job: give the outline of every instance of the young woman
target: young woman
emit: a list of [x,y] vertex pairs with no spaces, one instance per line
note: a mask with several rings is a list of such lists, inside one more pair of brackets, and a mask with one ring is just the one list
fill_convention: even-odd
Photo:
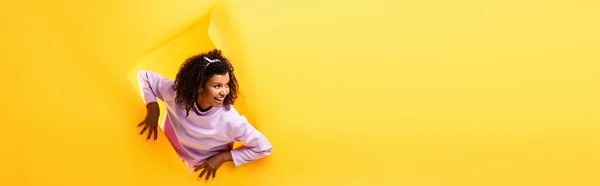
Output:
[[[234,68],[226,58],[222,56],[221,51],[216,49],[209,52],[193,56],[187,59],[181,66],[174,81],[164,77],[157,73],[147,70],[139,70],[137,77],[143,100],[147,108],[147,116],[137,127],[143,127],[140,135],[147,131],[147,140],[152,139],[157,140],[158,120],[160,112],[157,102],[158,98],[166,104],[166,110],[164,122],[161,128],[174,149],[192,173],[202,170],[198,178],[201,179],[206,174],[205,181],[212,177],[214,179],[217,169],[225,162],[232,161],[236,167],[270,155],[272,151],[272,146],[266,137],[256,129],[242,116],[232,106],[238,95],[238,84],[234,74]],[[245,143],[242,147],[233,149],[233,141],[239,141]]]

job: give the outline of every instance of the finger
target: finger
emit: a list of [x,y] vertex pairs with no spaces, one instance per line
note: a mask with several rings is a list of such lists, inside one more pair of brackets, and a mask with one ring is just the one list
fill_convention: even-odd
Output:
[[212,178],[214,181],[215,175],[216,177],[216,172],[218,168],[216,169],[214,169],[212,173]]
[[141,122],[137,125],[138,128],[143,125],[146,121],[145,120]]
[[143,135],[144,132],[148,129],[148,125],[145,125],[145,126],[139,134],[140,136]]
[[209,170],[208,166],[206,169],[205,167],[199,176],[198,179],[201,179],[203,176],[207,171],[208,168]]
[[158,131],[157,127],[158,129],[157,125],[155,128],[154,126],[154,141],[157,141],[158,134],[157,129]]
[[209,172],[208,170],[205,180],[206,183],[208,181],[213,171],[212,172],[212,168]]
[[206,165],[206,163],[201,164],[203,165],[197,166],[194,168],[194,172],[196,172],[205,167]]
[[152,127],[148,127],[151,129],[149,131],[148,129],[147,140],[146,141],[150,140],[151,137],[154,131]]

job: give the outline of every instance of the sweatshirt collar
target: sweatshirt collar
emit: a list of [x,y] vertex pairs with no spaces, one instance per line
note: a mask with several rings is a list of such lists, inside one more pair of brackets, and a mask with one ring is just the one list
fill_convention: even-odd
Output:
[[192,109],[197,115],[204,116],[210,115],[214,113],[217,109],[218,108],[212,107],[207,111],[203,112],[197,107],[197,104],[193,104],[193,108]]

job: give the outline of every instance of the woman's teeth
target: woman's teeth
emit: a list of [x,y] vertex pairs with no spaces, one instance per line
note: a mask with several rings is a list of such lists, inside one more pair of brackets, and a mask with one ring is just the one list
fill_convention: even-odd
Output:
[[222,101],[225,99],[223,98],[214,98],[215,100]]

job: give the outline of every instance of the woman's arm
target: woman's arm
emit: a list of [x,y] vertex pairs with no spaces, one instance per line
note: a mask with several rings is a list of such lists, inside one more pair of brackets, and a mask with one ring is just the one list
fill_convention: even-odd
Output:
[[171,80],[166,78],[159,74],[155,72],[147,70],[140,70],[137,74],[138,83],[143,100],[146,105],[149,103],[156,102],[157,98],[164,101],[165,88],[166,88],[171,84]]
[[229,136],[236,141],[240,141],[244,143],[244,146],[234,149],[221,151],[209,158],[202,164],[194,168],[195,172],[202,170],[198,178],[199,180],[206,174],[205,181],[207,181],[211,176],[214,179],[217,169],[224,163],[232,160],[236,168],[242,165],[262,158],[271,154],[272,150],[272,146],[265,136],[248,123],[245,117],[241,116],[232,108],[234,114],[236,115],[229,117],[233,119],[233,121],[227,122],[231,128],[227,128]]
[[244,145],[238,148],[231,150],[231,161],[233,161],[235,166],[238,167],[242,165],[259,159],[267,156],[272,153],[272,146],[268,139],[259,131],[252,126],[243,116],[239,116],[238,120],[231,130],[230,136],[236,141],[240,141],[244,143]]
[[157,102],[157,98],[165,101],[164,96],[166,93],[165,88],[170,86],[172,81],[168,79],[163,77],[159,74],[151,71],[145,70],[140,70],[137,74],[137,78],[141,94],[144,102],[146,106],[147,112],[146,118],[142,122],[138,124],[138,128],[144,126],[139,134],[141,136],[146,131],[148,130],[147,141],[153,137],[155,142],[157,140],[158,132],[158,121],[160,113],[159,107]]

